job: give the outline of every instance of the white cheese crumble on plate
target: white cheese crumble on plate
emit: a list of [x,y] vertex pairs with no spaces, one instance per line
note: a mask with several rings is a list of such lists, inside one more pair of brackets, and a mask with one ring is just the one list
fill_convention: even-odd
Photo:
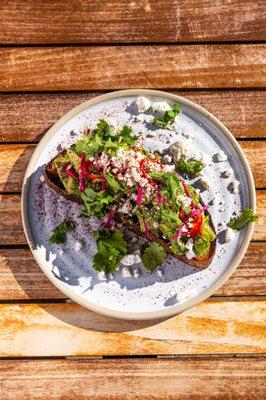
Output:
[[225,230],[224,238],[226,243],[227,243],[234,239],[235,235],[235,234],[234,230],[229,227]]
[[143,113],[147,111],[150,108],[151,104],[149,99],[145,97],[141,96],[139,97],[138,97],[135,103],[137,107],[137,109],[139,113]]
[[228,159],[226,154],[221,150],[219,150],[216,155],[216,160],[219,162],[223,162],[228,160],[226,159]]
[[154,102],[151,106],[151,108],[154,113],[163,114],[167,111],[171,109],[170,105],[167,102],[163,101],[161,102]]

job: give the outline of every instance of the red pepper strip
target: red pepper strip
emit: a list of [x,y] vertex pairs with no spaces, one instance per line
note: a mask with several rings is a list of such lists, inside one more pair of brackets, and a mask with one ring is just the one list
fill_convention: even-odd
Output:
[[192,197],[191,196],[188,185],[182,180],[183,187],[185,192],[188,197]]
[[71,164],[66,163],[65,165],[64,163],[63,169],[67,176],[68,176],[75,180],[78,180],[78,175],[74,169],[72,168]]
[[201,232],[203,220],[202,217],[202,215],[199,216],[199,217],[194,220],[194,222],[193,227],[186,232],[185,231],[184,236],[188,236],[188,235],[192,236],[196,235],[196,234]]

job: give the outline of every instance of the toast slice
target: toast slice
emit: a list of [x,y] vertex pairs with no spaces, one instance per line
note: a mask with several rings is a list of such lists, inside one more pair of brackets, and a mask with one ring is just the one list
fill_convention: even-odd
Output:
[[[197,255],[196,257],[192,258],[188,258],[184,255],[178,255],[174,253],[170,246],[170,242],[152,233],[150,235],[150,241],[155,242],[162,246],[166,251],[168,253],[185,263],[191,266],[201,269],[207,268],[210,264],[212,260],[215,253],[216,247],[216,238],[211,244],[208,252],[202,256]],[[61,181],[58,171],[56,167],[55,162],[57,158],[64,155],[66,151],[64,150],[48,163],[45,168],[45,180],[48,186],[53,190],[70,201],[75,202],[79,204],[83,204],[83,201],[80,196],[73,194],[68,193]],[[129,217],[125,217],[124,215],[117,213],[115,219],[120,222],[128,229],[132,231],[138,235],[146,238],[145,233],[141,231],[140,227],[133,219]],[[210,216],[207,210],[204,214],[209,216],[209,225],[214,232],[215,232],[213,224]],[[201,205],[204,206],[204,204],[200,198]]]

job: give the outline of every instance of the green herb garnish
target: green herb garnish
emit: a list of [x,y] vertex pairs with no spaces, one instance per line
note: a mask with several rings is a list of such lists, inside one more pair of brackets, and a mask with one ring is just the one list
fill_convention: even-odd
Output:
[[188,176],[195,175],[201,171],[204,167],[205,165],[202,163],[198,161],[191,159],[187,161],[184,160],[184,158],[181,158],[175,165],[178,172],[180,172]]
[[145,268],[151,271],[153,271],[166,260],[166,252],[163,247],[153,242],[144,247],[141,253],[141,260]]
[[237,218],[231,219],[227,225],[232,229],[235,230],[239,231],[240,230],[248,223],[256,221],[258,218],[259,217],[255,214],[254,214],[253,210],[249,208],[245,208],[241,214]]
[[114,197],[106,191],[107,190],[97,192],[90,188],[87,188],[81,195],[81,197],[84,203],[84,209],[81,211],[80,216],[83,217],[87,217],[96,216],[100,218],[104,217],[108,211],[109,211],[107,207],[109,204],[114,202]]
[[66,242],[67,234],[67,232],[75,229],[75,224],[73,221],[64,219],[52,232],[52,234],[50,238],[49,239],[49,243],[52,244],[61,244]]
[[120,142],[125,143],[129,146],[133,146],[137,139],[137,137],[132,135],[132,129],[130,126],[126,125],[125,124],[120,132],[119,137]]
[[118,181],[116,181],[112,174],[109,172],[105,175],[107,182],[107,183],[112,192],[116,193],[120,191],[122,189]]
[[178,104],[174,104],[171,110],[167,110],[162,117],[155,117],[152,122],[153,124],[154,125],[172,130],[173,130],[173,125],[175,118],[181,111],[181,106]]
[[96,238],[97,248],[98,251],[95,255],[93,261],[93,268],[98,271],[104,271],[107,273],[114,271],[119,264],[122,258],[126,255],[127,251],[127,244],[124,239],[122,231],[117,231],[113,232],[105,230],[97,231],[93,234]]

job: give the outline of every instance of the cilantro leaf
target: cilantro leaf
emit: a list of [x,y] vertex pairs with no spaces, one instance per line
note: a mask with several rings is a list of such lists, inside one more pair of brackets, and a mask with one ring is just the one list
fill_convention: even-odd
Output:
[[120,185],[114,178],[112,174],[108,172],[105,176],[106,179],[109,186],[112,191],[116,193],[120,191],[122,189]]
[[87,217],[96,216],[100,218],[104,217],[106,213],[108,210],[106,206],[107,206],[114,201],[114,197],[107,192],[106,190],[97,192],[90,188],[87,188],[81,195],[81,197],[84,203],[84,209],[81,211],[80,216],[83,217]]
[[231,219],[227,225],[232,229],[235,230],[239,231],[240,230],[248,223],[256,221],[258,218],[259,217],[255,214],[254,214],[253,210],[249,208],[245,208],[241,214],[237,218]]
[[79,153],[83,152],[89,157],[91,157],[98,153],[102,150],[103,146],[103,142],[100,136],[96,133],[92,133],[92,134],[87,136],[85,135],[75,143],[75,149],[77,153]]
[[125,143],[130,146],[134,145],[137,139],[137,137],[132,135],[132,128],[130,126],[126,125],[125,124],[120,132],[120,136],[121,142]]
[[155,125],[163,128],[167,128],[171,130],[173,129],[173,125],[175,118],[181,111],[181,107],[179,104],[175,103],[172,108],[171,110],[167,110],[162,117],[155,117],[152,122]]
[[145,268],[151,271],[153,271],[166,260],[166,252],[163,247],[158,244],[153,242],[149,244],[142,250],[141,255],[141,260]]
[[122,231],[117,231],[113,232],[105,230],[97,231],[93,234],[96,238],[97,248],[98,251],[95,255],[93,261],[93,268],[98,271],[104,271],[107,273],[114,271],[120,262],[122,258],[126,255],[127,251],[127,244],[124,239]]
[[203,169],[205,165],[202,163],[198,161],[191,159],[187,161],[186,161],[182,158],[175,164],[178,171],[183,173],[188,176],[194,175],[198,173]]
[[100,137],[104,139],[108,139],[108,137],[113,137],[117,136],[116,129],[115,131],[114,127],[109,124],[106,120],[102,119],[101,118],[97,125],[96,131],[99,135]]
[[162,194],[166,195],[172,202],[174,206],[178,209],[180,208],[180,204],[177,199],[178,194],[179,195],[184,195],[184,189],[180,179],[177,174],[172,173],[168,172],[154,172],[156,173],[151,173],[149,174],[151,178],[157,181],[162,182],[165,184],[165,188],[162,190]]
[[75,224],[73,221],[65,219],[65,220],[60,223],[52,232],[52,234],[49,239],[49,243],[52,244],[61,244],[66,242],[66,236],[67,232],[75,229]]

